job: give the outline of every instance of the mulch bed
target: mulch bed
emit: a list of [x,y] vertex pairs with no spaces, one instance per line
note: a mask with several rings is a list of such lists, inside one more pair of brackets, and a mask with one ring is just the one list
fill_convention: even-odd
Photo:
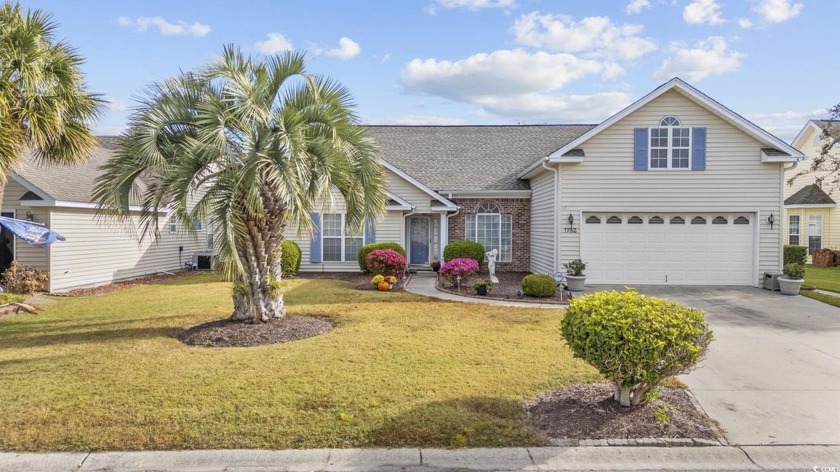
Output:
[[138,286],[160,284],[189,275],[194,275],[199,272],[185,270],[172,273],[163,273],[145,277],[123,281],[113,283],[96,287],[75,289],[67,292],[60,293],[54,295],[63,296],[100,296],[112,292]]
[[247,347],[283,343],[309,338],[329,332],[333,327],[331,323],[325,319],[311,316],[288,315],[281,319],[271,319],[267,322],[252,324],[227,320],[218,320],[189,328],[178,335],[179,340],[188,345],[204,347]]
[[[549,392],[527,402],[525,406],[532,425],[554,439],[615,439],[674,438],[717,439],[723,435],[717,424],[695,406],[686,390],[660,387],[661,397],[648,403],[632,408],[621,407],[613,398],[613,387],[608,384],[573,385],[560,390]],[[669,423],[660,422],[656,417],[657,410],[664,410],[669,418]]]
[[449,284],[446,280],[441,280],[437,287],[447,292],[464,296],[502,300],[508,300],[522,302],[528,302],[548,304],[567,304],[572,296],[569,292],[565,291],[558,287],[553,297],[541,298],[532,297],[521,294],[521,282],[524,277],[530,274],[530,272],[502,272],[496,274],[500,282],[493,285],[492,289],[487,296],[478,296],[473,288],[473,284],[477,281],[490,278],[488,273],[481,273],[467,280],[462,282],[462,287],[460,292]]
[[[312,272],[300,272],[293,278],[304,279],[333,279],[345,281],[350,283],[354,289],[361,290],[376,291],[377,287],[371,284],[372,275],[364,274],[357,272],[324,272],[320,273]],[[404,291],[404,285],[399,283],[391,287],[391,291],[398,292]]]

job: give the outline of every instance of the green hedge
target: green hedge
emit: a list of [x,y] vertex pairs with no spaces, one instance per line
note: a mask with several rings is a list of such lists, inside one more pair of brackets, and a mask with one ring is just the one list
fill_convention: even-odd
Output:
[[807,250],[808,250],[806,246],[792,245],[784,245],[784,261],[783,265],[787,265],[792,263],[796,263],[800,264],[805,265],[807,261]]
[[701,311],[661,299],[645,297],[633,291],[602,291],[573,299],[561,323],[563,336],[575,357],[583,359],[594,367],[616,386],[616,398],[624,406],[639,405],[646,392],[658,385],[664,378],[688,372],[704,356],[713,337]]
[[390,249],[400,253],[404,258],[406,255],[405,249],[400,244],[392,242],[381,242],[377,243],[373,243],[365,245],[359,248],[357,255],[357,259],[360,270],[364,273],[368,273],[366,265],[366,258],[371,251],[379,249]]
[[553,277],[545,274],[531,274],[524,277],[521,283],[522,290],[525,295],[542,298],[550,297],[555,294],[557,287],[557,283]]
[[295,242],[288,240],[284,240],[281,245],[281,271],[283,275],[294,275],[299,272],[301,261],[301,251],[299,247]]
[[460,258],[467,258],[475,260],[479,264],[479,268],[481,268],[485,255],[484,247],[480,243],[469,241],[453,241],[446,245],[443,255],[445,262]]

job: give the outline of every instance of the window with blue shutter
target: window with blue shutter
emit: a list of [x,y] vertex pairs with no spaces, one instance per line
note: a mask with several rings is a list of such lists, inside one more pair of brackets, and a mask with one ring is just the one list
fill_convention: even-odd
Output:
[[706,164],[706,128],[692,128],[692,162],[691,169],[695,171],[700,171],[705,170]]
[[364,245],[370,244],[376,242],[375,224],[372,218],[368,217],[365,221],[364,230]]
[[634,171],[646,171],[648,168],[648,128],[636,128],[634,131]]
[[313,224],[314,230],[310,244],[310,263],[321,263],[322,259],[321,251],[322,253],[320,215],[316,212],[311,212],[310,216]]

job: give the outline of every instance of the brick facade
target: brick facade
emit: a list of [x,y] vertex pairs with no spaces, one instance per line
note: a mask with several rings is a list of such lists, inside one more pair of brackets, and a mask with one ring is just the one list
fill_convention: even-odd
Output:
[[475,214],[481,203],[486,202],[492,202],[499,206],[501,213],[512,215],[512,262],[497,262],[497,271],[501,272],[520,271],[530,271],[530,199],[518,198],[514,199],[506,198],[484,198],[480,199],[466,198],[462,199],[454,198],[450,200],[461,208],[458,214],[449,219],[448,237],[450,242],[464,240],[466,232],[465,227],[465,217],[469,214]]

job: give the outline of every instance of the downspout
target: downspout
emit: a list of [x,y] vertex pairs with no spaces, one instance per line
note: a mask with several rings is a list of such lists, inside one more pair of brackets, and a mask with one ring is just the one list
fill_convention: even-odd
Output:
[[[459,214],[461,209],[461,206],[456,206],[456,208],[455,212],[451,214],[447,214],[446,219],[447,217],[447,242],[449,242],[448,234],[450,226],[450,219],[455,216]],[[441,260],[443,257],[443,253],[444,247],[441,247]],[[451,195],[450,193],[450,197],[451,199]]]
[[554,167],[547,166],[548,158],[547,156],[542,162],[542,166],[544,169],[552,171],[554,176],[554,194],[553,217],[554,258],[553,273],[558,271],[559,266],[560,246],[560,236],[558,232],[558,220],[559,216],[558,209],[559,201],[559,170]]

